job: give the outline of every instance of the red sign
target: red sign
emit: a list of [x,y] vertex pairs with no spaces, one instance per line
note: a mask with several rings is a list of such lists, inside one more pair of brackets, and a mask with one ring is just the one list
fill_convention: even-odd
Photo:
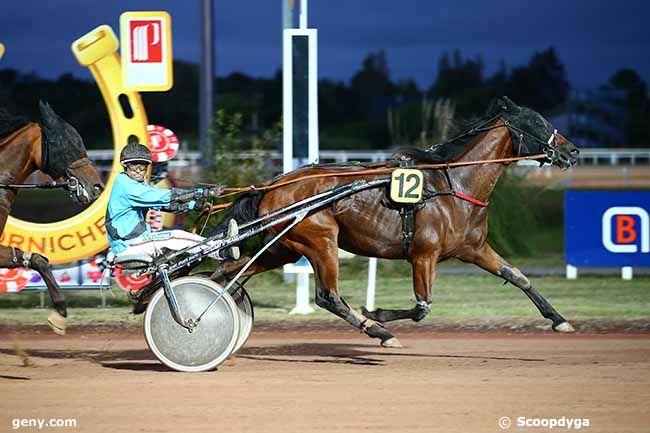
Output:
[[179,141],[175,134],[170,129],[157,125],[148,125],[147,129],[149,136],[149,146],[152,153],[153,162],[163,162],[172,159],[177,153],[179,146]]
[[131,42],[131,62],[136,63],[162,63],[162,22],[158,19],[152,19],[150,20],[144,20],[130,21],[129,28]]
[[31,273],[27,268],[14,268],[8,269],[4,268],[0,270],[0,292],[18,292],[26,286],[30,279]]
[[114,269],[114,274],[116,281],[121,288],[126,291],[138,291],[153,280],[151,275],[144,275],[137,278],[129,275],[122,274],[122,270],[119,266]]
[[171,16],[165,11],[132,11],[122,13],[120,17],[120,35],[122,74],[122,81],[126,90],[137,91],[167,91],[173,86],[173,62],[171,28]]

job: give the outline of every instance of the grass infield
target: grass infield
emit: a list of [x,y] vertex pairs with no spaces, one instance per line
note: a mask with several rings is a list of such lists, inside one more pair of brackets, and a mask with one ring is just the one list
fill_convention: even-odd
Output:
[[[617,277],[600,277],[586,276],[570,281],[562,277],[531,277],[531,283],[570,321],[592,320],[650,320],[650,277],[636,277],[630,281],[624,281]],[[501,279],[488,274],[439,274],[434,285],[432,310],[425,321],[466,321],[477,320],[542,319],[534,306],[520,290],[510,284],[504,285]],[[315,306],[316,312],[307,316],[292,316],[288,314],[295,304],[295,283],[283,281],[282,271],[277,270],[253,277],[246,287],[254,302],[256,320],[285,320],[294,321],[316,319],[340,320],[329,313]],[[96,308],[101,302],[100,292],[96,291],[65,291],[71,325],[97,324],[128,326],[141,324],[141,316],[132,316],[126,295],[119,289],[115,288],[106,295],[108,308]],[[414,301],[409,264],[405,262],[380,260],[378,268],[375,306],[383,308],[412,308]],[[13,325],[44,324],[47,313],[39,308],[40,294],[32,292],[14,294],[0,294],[0,325]],[[365,305],[367,281],[367,259],[356,258],[341,262],[340,281],[340,293],[351,306]],[[547,257],[539,260],[523,260],[515,263],[523,268],[527,266],[559,266],[558,258]],[[464,265],[456,262],[442,264],[446,268],[464,269]],[[310,281],[310,290],[313,304],[313,281]],[[49,297],[46,293],[46,306],[49,306]]]

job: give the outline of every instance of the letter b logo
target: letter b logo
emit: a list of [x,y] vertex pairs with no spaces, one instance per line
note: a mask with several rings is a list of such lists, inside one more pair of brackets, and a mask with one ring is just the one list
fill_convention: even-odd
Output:
[[[607,250],[616,253],[634,253],[638,252],[638,246],[636,242],[640,236],[641,252],[650,252],[650,219],[648,213],[643,208],[637,207],[613,207],[608,209],[603,215],[602,220],[602,240],[603,244]],[[638,217],[640,224],[638,224],[634,216]],[[614,227],[614,233],[611,232]]]

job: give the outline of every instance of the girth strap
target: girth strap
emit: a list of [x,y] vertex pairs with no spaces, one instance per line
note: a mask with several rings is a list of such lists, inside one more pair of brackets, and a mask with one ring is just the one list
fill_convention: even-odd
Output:
[[403,241],[402,246],[403,256],[406,257],[414,236],[414,217],[415,205],[411,204],[402,205],[399,209],[399,213],[402,221],[402,233]]

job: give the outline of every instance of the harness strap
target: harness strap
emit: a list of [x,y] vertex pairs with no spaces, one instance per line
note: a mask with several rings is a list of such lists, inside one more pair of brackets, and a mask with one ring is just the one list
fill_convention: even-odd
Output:
[[32,252],[23,252],[23,262],[22,260],[23,267],[29,268],[30,266],[31,268],[31,262]]
[[[30,268],[31,266],[31,260],[33,253],[31,252],[23,252],[22,261],[22,266],[26,268]],[[19,266],[20,263],[16,253],[16,248],[12,246],[11,248],[12,252],[12,260],[13,264]]]
[[91,162],[87,157],[78,160],[70,164],[67,168],[68,169],[78,169],[86,166],[92,163]]
[[12,249],[12,253],[13,257],[12,258],[12,262],[16,265],[18,265],[18,260],[15,247],[12,246],[11,249]]
[[406,257],[411,244],[414,237],[414,205],[407,205],[399,207],[399,212],[402,222],[402,235],[403,239],[402,246],[402,252],[404,257]]
[[483,207],[487,207],[489,203],[474,198],[466,195],[457,191],[453,191],[454,196],[474,204]]
[[425,201],[430,200],[436,197],[441,196],[452,196],[469,202],[478,206],[485,207],[489,206],[489,202],[485,202],[464,194],[457,191],[453,191],[432,192],[428,191],[424,198]]

